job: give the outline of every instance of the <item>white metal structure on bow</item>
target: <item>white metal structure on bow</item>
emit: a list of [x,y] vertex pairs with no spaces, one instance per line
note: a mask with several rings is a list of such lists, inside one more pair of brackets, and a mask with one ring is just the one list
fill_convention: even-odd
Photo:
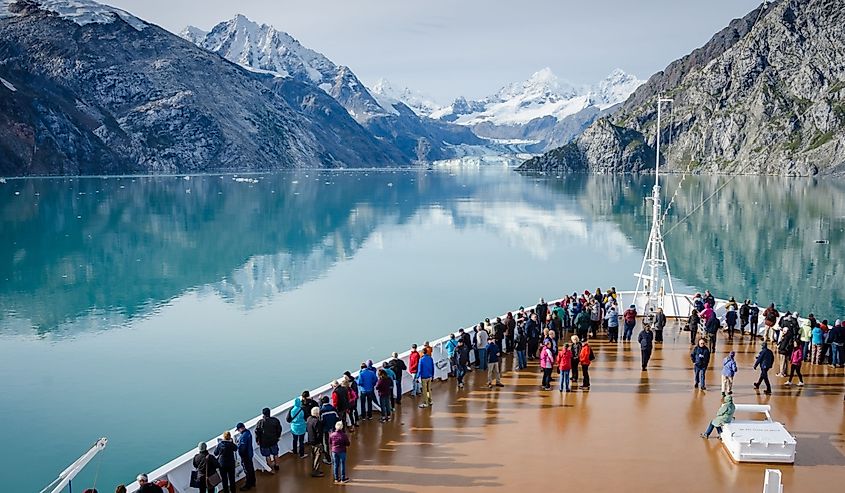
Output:
[[[668,261],[666,254],[662,229],[662,220],[661,213],[662,205],[660,193],[659,169],[661,144],[661,131],[662,103],[671,103],[672,99],[658,97],[657,102],[658,116],[657,120],[655,174],[655,182],[651,196],[652,206],[652,225],[640,272],[634,275],[638,278],[634,296],[633,304],[642,309],[644,314],[648,313],[650,309],[664,308],[665,284],[668,280],[670,300],[673,304],[672,310],[675,314],[679,313]],[[644,273],[648,265],[648,274]],[[665,279],[663,273],[665,269]]]
[[89,450],[70,465],[52,482],[40,493],[60,493],[66,486],[70,485],[72,481],[93,458],[101,451],[105,448],[108,442],[107,438],[104,437],[99,439],[95,443]]

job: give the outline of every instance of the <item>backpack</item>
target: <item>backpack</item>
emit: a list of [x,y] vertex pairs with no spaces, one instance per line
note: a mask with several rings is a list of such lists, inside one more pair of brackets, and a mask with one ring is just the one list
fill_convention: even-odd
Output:
[[297,415],[292,415],[292,407],[288,412],[286,418],[286,422],[291,424],[293,420],[303,412],[303,410],[301,406],[296,414]]
[[589,353],[589,359],[590,361],[594,361],[596,358],[591,346],[589,348],[590,352]]

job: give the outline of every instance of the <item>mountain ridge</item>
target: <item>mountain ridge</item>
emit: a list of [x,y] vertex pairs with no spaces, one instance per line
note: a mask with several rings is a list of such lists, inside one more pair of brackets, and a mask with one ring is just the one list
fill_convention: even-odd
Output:
[[845,173],[845,54],[845,2],[841,0],[780,0],[763,4],[717,33],[703,46],[670,64],[632,94],[617,112],[594,124],[581,136],[560,148],[523,163],[518,169],[531,172],[598,171],[610,168],[633,172],[647,170],[634,155],[621,153],[627,146],[642,143],[653,152],[656,133],[656,99],[659,95],[673,99],[672,106],[667,104],[660,130],[665,170],[681,172],[802,176]]

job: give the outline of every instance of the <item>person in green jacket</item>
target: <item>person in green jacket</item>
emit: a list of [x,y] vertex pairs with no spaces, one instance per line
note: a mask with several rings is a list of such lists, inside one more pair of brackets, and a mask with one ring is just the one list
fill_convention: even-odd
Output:
[[709,438],[714,428],[721,435],[723,425],[733,420],[733,418],[736,408],[733,401],[732,392],[730,392],[724,397],[724,401],[722,405],[719,409],[716,416],[709,425],[705,433],[699,435],[703,438]]

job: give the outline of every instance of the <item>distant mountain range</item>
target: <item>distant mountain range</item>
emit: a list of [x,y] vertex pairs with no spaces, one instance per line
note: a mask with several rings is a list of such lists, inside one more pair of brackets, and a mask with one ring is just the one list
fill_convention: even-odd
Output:
[[274,77],[281,88],[286,87],[284,81],[292,80],[328,94],[348,111],[349,115],[378,139],[393,146],[405,162],[444,159],[456,156],[454,148],[462,146],[484,146],[490,143],[478,137],[468,128],[449,124],[420,115],[400,100],[374,95],[347,66],[337,65],[322,54],[307,48],[290,35],[266,24],[259,24],[240,14],[232,19],[218,24],[207,33],[192,26],[186,27],[180,35],[200,47],[215,53],[252,71]]
[[610,112],[642,82],[618,69],[594,87],[576,87],[560,80],[547,68],[525,81],[508,85],[495,94],[473,102],[460,97],[447,107],[416,91],[395,88],[384,79],[367,88],[352,70],[306,47],[285,32],[239,15],[206,31],[189,26],[176,36],[125,11],[89,0],[0,0],[0,175],[170,173],[222,170],[258,170],[302,167],[402,166],[424,161],[500,153],[537,152],[568,142],[597,118]]
[[548,68],[544,68],[523,81],[510,84],[502,88],[496,93],[480,100],[468,100],[461,96],[448,106],[439,106],[430,98],[406,88],[397,91],[386,80],[379,81],[373,88],[374,93],[401,101],[420,114],[428,117],[469,127],[479,136],[495,139],[522,139],[534,142],[533,150],[542,150],[568,142],[599,116],[610,113],[614,107],[625,100],[643,82],[619,69],[614,70],[608,77],[593,86],[576,86],[560,79]]
[[[603,172],[648,171],[654,164],[656,135],[659,131],[664,147],[661,157],[670,170],[698,173],[758,174],[804,176],[819,173],[845,173],[845,4],[844,0],[781,0],[763,4],[715,35],[708,43],[655,74],[632,94],[618,111],[595,122],[573,141],[524,163],[519,169],[534,172],[594,171]],[[673,99],[658,130],[656,100],[659,95]]]

